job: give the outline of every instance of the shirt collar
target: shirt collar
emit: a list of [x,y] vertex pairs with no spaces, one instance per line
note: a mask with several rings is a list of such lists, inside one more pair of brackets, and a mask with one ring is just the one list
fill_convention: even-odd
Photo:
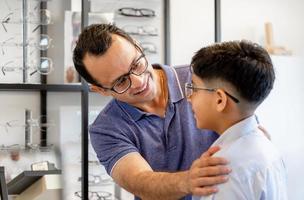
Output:
[[222,147],[223,148],[227,147],[228,146],[235,141],[241,137],[249,134],[253,131],[257,129],[258,125],[258,124],[254,115],[251,116],[235,124],[229,128],[214,142],[212,146],[216,146],[217,145]]
[[[153,68],[156,69],[163,69],[166,75],[167,80],[167,84],[169,92],[169,99],[168,103],[174,103],[179,101],[183,99],[184,97],[179,80],[176,71],[173,67],[167,66],[168,65],[153,64]],[[115,101],[123,110],[127,112],[130,117],[137,121],[144,115],[150,115],[152,114],[143,111],[129,104],[115,99]]]
[[169,102],[175,103],[183,99],[184,97],[182,89],[182,87],[180,84],[180,82],[176,71],[173,67],[165,65],[156,64],[152,66],[155,68],[159,68],[163,69],[166,75],[167,80],[167,84],[169,92]]

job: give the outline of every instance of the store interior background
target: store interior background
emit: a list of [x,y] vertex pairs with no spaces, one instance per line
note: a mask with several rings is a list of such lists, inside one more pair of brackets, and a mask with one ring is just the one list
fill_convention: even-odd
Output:
[[[221,1],[221,41],[247,39],[265,45],[265,34],[264,23],[272,22],[275,45],[283,46],[292,51],[292,55],[271,55],[276,71],[276,81],[273,90],[270,95],[257,111],[260,122],[271,134],[273,143],[277,146],[284,158],[288,173],[288,187],[289,199],[296,200],[302,199],[304,195],[301,182],[304,175],[304,161],[302,153],[304,152],[304,144],[303,140],[304,126],[302,117],[304,109],[304,83],[303,79],[304,71],[304,28],[303,24],[304,14],[304,1],[300,0],[232,0],[228,1]],[[63,170],[64,181],[63,185],[64,199],[80,199],[74,196],[74,192],[81,189],[79,178],[81,173],[80,152],[81,112],[80,105],[81,93],[61,93],[53,92],[48,94],[48,118],[50,122],[48,138],[48,143],[54,145],[49,152],[42,152],[23,153],[19,163],[23,167],[18,167],[15,162],[11,161],[7,150],[0,150],[0,165],[9,166],[12,176],[25,169],[30,169],[30,163],[41,161],[46,159],[55,163],[56,167]],[[214,0],[170,0],[170,51],[169,60],[172,65],[189,64],[192,56],[199,48],[214,43]],[[66,1],[58,0],[50,0],[47,7],[52,13],[53,22],[48,28],[48,33],[53,39],[53,46],[48,51],[48,57],[51,57],[54,63],[54,70],[48,77],[48,84],[64,83],[63,71],[65,50],[64,44],[65,40],[64,33],[65,10],[81,11],[81,0]],[[0,124],[9,119],[23,119],[25,107],[32,110],[34,117],[39,118],[39,94],[35,92],[4,92],[0,91]],[[0,126],[0,145],[24,144],[24,136],[20,130],[7,132]],[[89,95],[90,110],[89,117],[91,123],[102,108],[110,99],[94,94]],[[108,185],[102,185],[90,186],[90,190],[106,190],[114,193],[117,188],[114,184]],[[101,166],[90,166],[90,173],[102,175],[105,180],[110,180]],[[132,195],[121,190],[121,199],[125,200],[132,199]],[[12,6],[20,7],[20,0],[10,0],[8,4]],[[39,143],[39,134],[33,134],[33,143]],[[93,150],[88,159],[95,159]],[[110,0],[100,0],[99,3],[109,3]],[[1,1],[0,14],[5,7]],[[134,2],[138,3],[139,0],[126,0],[130,3]],[[161,57],[159,63],[165,59]],[[159,38],[161,43],[164,38]],[[119,3],[123,0],[115,0]],[[154,3],[158,0],[150,0]],[[0,65],[4,63],[0,60]]]

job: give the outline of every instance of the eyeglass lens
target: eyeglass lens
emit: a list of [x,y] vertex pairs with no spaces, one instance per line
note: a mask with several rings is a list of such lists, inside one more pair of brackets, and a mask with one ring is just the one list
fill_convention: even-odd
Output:
[[139,76],[143,74],[146,70],[148,66],[147,60],[146,59],[144,55],[141,55],[135,64],[131,68],[128,74],[127,74],[119,79],[118,79],[116,83],[114,83],[113,90],[120,94],[126,91],[131,85],[130,73],[131,74],[133,74]]

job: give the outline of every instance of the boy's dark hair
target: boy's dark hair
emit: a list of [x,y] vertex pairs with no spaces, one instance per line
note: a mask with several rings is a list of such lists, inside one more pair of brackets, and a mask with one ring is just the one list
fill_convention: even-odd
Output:
[[262,102],[268,95],[273,87],[273,84],[275,79],[275,75],[271,59],[267,51],[257,44],[246,41],[233,41],[229,42],[225,42],[212,45],[201,49],[196,53],[192,59],[191,66],[193,69],[194,74],[207,81],[210,80],[219,79],[227,82],[233,85],[240,95],[244,99],[251,103],[258,104]]
[[112,24],[94,24],[85,28],[79,36],[76,46],[73,53],[73,61],[76,69],[79,74],[88,82],[95,85],[100,86],[100,85],[89,73],[86,69],[83,62],[84,57],[87,53],[96,56],[100,56],[104,54],[108,50],[112,43],[112,35],[115,34],[120,36],[124,38],[134,45],[136,45],[132,38],[125,32],[121,29]]

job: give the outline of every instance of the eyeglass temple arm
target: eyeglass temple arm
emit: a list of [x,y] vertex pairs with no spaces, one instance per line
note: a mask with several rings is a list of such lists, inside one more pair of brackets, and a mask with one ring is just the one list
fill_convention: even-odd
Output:
[[239,100],[235,97],[228,93],[229,92],[224,91],[226,95],[230,97],[235,103],[239,103]]

